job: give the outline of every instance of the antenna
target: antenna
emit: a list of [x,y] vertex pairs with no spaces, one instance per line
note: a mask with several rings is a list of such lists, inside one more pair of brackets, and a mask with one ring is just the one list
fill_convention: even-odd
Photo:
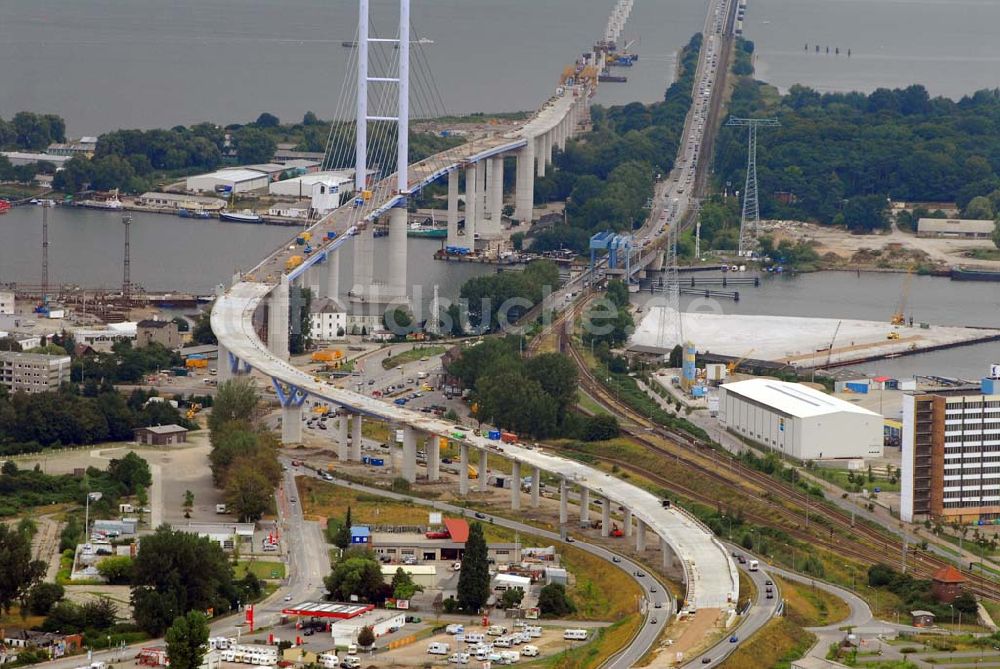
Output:
[[741,220],[739,248],[738,252],[739,256],[751,256],[757,241],[756,237],[759,224],[759,210],[758,189],[756,168],[757,136],[758,127],[775,127],[781,125],[776,118],[742,118],[732,117],[725,126],[748,128],[748,162]]
[[123,275],[122,292],[122,299],[126,312],[126,320],[128,320],[129,311],[131,304],[130,256],[130,228],[132,221],[132,213],[126,212],[121,219],[125,229],[124,242]]
[[49,288],[48,241],[48,212],[49,204],[43,201],[42,206],[42,304],[47,303]]

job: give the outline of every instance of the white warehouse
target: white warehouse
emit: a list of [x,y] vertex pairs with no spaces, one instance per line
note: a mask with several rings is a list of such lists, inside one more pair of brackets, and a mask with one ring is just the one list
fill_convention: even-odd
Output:
[[752,379],[726,384],[720,387],[719,420],[724,428],[785,455],[801,460],[822,460],[845,458],[877,458],[883,455],[883,418],[879,414],[831,396],[805,385],[769,379]]
[[270,175],[266,172],[248,168],[226,168],[211,173],[187,177],[186,182],[186,190],[190,192],[246,192],[255,190],[266,189],[271,181]]

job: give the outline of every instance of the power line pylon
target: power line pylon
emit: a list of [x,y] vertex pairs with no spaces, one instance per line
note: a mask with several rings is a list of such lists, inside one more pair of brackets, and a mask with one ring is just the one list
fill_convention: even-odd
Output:
[[756,165],[757,141],[757,131],[759,127],[776,127],[781,125],[776,118],[743,118],[731,117],[726,126],[743,127],[748,127],[748,161],[740,230],[739,251],[740,256],[751,256],[756,243],[756,237],[759,224],[759,207]]

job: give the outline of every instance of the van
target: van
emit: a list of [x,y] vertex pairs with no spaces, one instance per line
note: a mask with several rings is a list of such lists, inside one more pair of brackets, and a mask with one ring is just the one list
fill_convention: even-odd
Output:
[[520,659],[520,653],[516,651],[502,651],[500,654],[502,664],[513,664],[517,663]]
[[526,645],[520,652],[522,656],[529,657],[535,657],[539,656],[540,652],[537,646],[531,645]]
[[320,654],[317,658],[319,665],[325,669],[337,669],[339,662],[337,655],[332,652],[326,652]]
[[349,655],[356,655],[358,651],[358,647],[356,643],[350,643],[347,648],[347,651]]
[[499,625],[492,625],[487,629],[487,634],[491,636],[500,636],[507,633],[507,628]]
[[487,660],[489,655],[492,653],[492,646],[480,646],[475,649],[475,659],[480,660]]
[[429,645],[427,649],[427,653],[431,654],[442,655],[448,655],[450,652],[450,648],[449,644],[445,643],[438,642],[434,642]]
[[512,644],[511,639],[505,636],[497,638],[494,642],[494,646],[501,648],[510,648]]
[[462,652],[460,653],[455,653],[450,656],[448,662],[454,664],[468,664],[470,661],[470,657],[471,657],[469,653]]
[[227,508],[226,504],[216,504],[215,511],[218,514],[226,514],[227,512]]
[[588,637],[588,632],[584,629],[568,629],[564,631],[563,639],[568,640],[586,640]]
[[348,655],[342,660],[341,666],[345,669],[360,669],[361,665],[361,660],[359,657],[352,655]]
[[531,638],[540,638],[542,635],[542,628],[539,626],[527,626],[526,630]]
[[464,632],[464,625],[460,624],[448,624],[445,629],[446,633],[454,635],[461,634]]
[[417,377],[419,379],[425,379],[428,377],[428,373],[425,371],[420,371],[422,372],[418,372]]
[[483,643],[485,640],[485,635],[482,633],[466,633],[465,636],[465,641],[470,644]]

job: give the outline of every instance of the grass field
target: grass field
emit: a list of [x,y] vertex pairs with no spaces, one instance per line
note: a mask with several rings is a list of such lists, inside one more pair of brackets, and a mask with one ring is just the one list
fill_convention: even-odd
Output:
[[786,614],[789,620],[803,627],[813,627],[829,625],[838,622],[847,618],[850,612],[847,604],[841,599],[823,590],[815,589],[803,584],[774,577],[776,583],[785,602]]
[[732,655],[719,665],[719,669],[787,669],[792,661],[801,657],[815,641],[815,636],[794,623],[788,618],[783,617],[774,619],[740,646]]
[[594,640],[584,645],[521,665],[526,667],[552,669],[592,669],[601,666],[606,660],[626,646],[643,622],[643,618],[636,613],[619,620],[611,626],[599,629]]
[[352,521],[357,524],[384,525],[425,525],[428,519],[428,510],[424,507],[403,502],[392,501],[372,495],[353,491],[312,478],[298,477],[296,481],[304,515],[328,518],[342,518],[346,515],[347,507],[351,507]]
[[607,561],[569,545],[560,546],[563,564],[576,578],[576,582],[569,589],[569,593],[578,608],[574,618],[582,620],[619,620],[637,611],[637,604],[641,591],[637,583],[623,571]]
[[252,560],[250,561],[242,561],[237,564],[234,569],[234,574],[235,578],[239,579],[243,578],[248,571],[254,573],[258,578],[266,580],[273,579],[281,579],[285,577],[285,564],[280,562]]
[[443,354],[447,349],[443,346],[429,346],[425,347],[418,347],[381,360],[381,364],[384,369],[391,369],[407,363],[417,361],[425,357],[431,357]]
[[845,490],[854,490],[859,483],[862,488],[872,491],[877,487],[883,492],[900,492],[902,483],[897,479],[893,481],[881,476],[874,476],[871,482],[865,473],[854,473],[854,483],[848,480],[849,471],[840,469],[816,468],[809,470],[810,474],[829,482]]

